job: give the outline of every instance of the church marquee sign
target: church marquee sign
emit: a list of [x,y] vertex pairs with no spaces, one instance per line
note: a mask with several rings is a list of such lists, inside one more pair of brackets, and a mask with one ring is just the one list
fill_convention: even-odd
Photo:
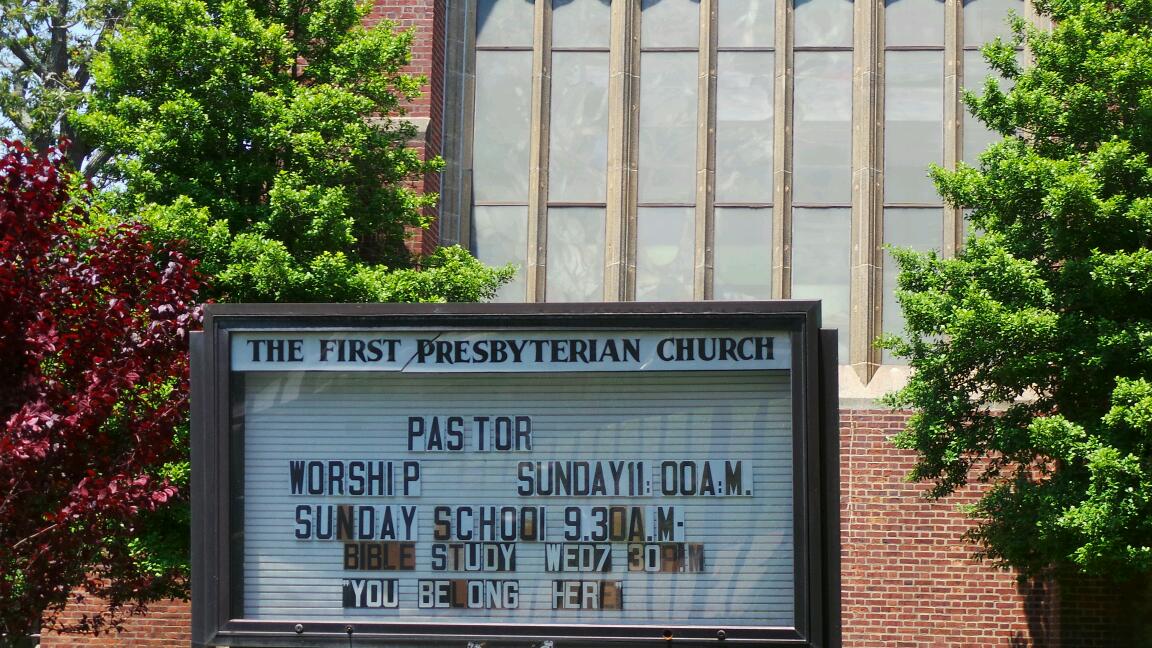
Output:
[[839,569],[834,338],[818,329],[818,304],[811,302],[535,305],[208,306],[204,332],[193,341],[193,644],[199,646],[267,646],[498,645],[710,644],[835,646],[839,644]]

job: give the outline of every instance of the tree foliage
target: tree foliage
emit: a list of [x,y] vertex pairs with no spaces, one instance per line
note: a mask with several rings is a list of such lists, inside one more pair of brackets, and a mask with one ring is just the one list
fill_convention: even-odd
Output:
[[424,211],[436,198],[413,191],[407,182],[439,167],[438,161],[425,162],[420,152],[405,145],[417,134],[412,124],[392,117],[403,112],[404,102],[415,98],[423,80],[401,72],[409,60],[411,33],[398,33],[386,22],[367,29],[361,23],[366,11],[352,0],[136,0],[121,34],[96,61],[94,93],[87,113],[76,117],[81,133],[114,155],[107,176],[125,188],[114,206],[127,214],[141,210],[159,234],[189,241],[189,253],[201,260],[221,299],[229,301],[311,301],[474,300],[490,297],[509,272],[486,269],[461,250],[443,252],[427,262],[436,268],[451,264],[457,272],[452,289],[428,284],[430,290],[413,294],[397,288],[408,281],[389,272],[413,265],[404,243],[406,228],[426,226]]
[[[163,473],[163,465],[181,456],[172,439],[187,415],[188,331],[199,324],[199,311],[194,305],[199,285],[194,263],[178,252],[151,245],[139,223],[106,228],[90,226],[86,192],[72,190],[58,151],[39,157],[19,144],[5,144],[0,158],[0,364],[0,644],[39,631],[43,613],[50,623],[76,587],[106,599],[114,612],[131,613],[136,601],[168,593],[173,582],[155,571],[141,571],[131,545],[137,513],[155,509],[178,493]],[[80,620],[90,630],[116,619],[104,616]]]
[[0,0],[0,137],[19,137],[36,150],[44,151],[66,137],[72,144],[65,152],[75,168],[84,170],[89,177],[99,172],[107,158],[104,153],[95,151],[87,140],[79,136],[72,124],[72,114],[84,110],[91,77],[92,57],[104,48],[127,12],[128,0]]
[[[978,168],[933,171],[939,189],[949,204],[971,208],[976,233],[956,259],[899,251],[899,295],[907,321],[906,339],[889,338],[884,344],[909,360],[915,371],[907,387],[889,397],[892,405],[916,410],[896,444],[917,450],[919,460],[910,478],[933,481],[932,497],[946,496],[973,478],[991,484],[971,510],[978,523],[969,533],[985,558],[1032,573],[1057,565],[1117,577],[1152,571],[1152,136],[1152,1],[1048,0],[1036,4],[1056,21],[1051,33],[1016,22],[1016,43],[998,42],[984,48],[985,57],[1012,87],[1002,91],[990,79],[981,96],[965,96],[974,114],[1005,137],[981,156]],[[1035,63],[1021,68],[1012,45],[1024,42]]]

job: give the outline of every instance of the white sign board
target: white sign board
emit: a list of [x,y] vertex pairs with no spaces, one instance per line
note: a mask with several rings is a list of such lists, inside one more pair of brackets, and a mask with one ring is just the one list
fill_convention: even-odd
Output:
[[242,618],[249,620],[299,619],[352,622],[651,625],[655,622],[793,627],[796,622],[792,358],[788,331],[506,331],[248,330],[231,335],[230,361],[243,416]]

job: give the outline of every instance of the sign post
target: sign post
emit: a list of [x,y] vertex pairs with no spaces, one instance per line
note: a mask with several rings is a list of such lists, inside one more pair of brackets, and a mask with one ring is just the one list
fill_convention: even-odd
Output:
[[749,303],[549,305],[214,305],[207,308],[204,332],[193,341],[193,644],[197,646],[331,646],[460,645],[481,640],[497,645],[709,644],[839,646],[839,567],[834,334],[819,331],[817,302]]

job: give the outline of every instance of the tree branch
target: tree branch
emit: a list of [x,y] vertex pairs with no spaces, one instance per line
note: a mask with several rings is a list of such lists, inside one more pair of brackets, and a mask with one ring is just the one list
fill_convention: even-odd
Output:
[[21,134],[24,139],[31,139],[32,123],[31,117],[26,111],[22,110],[17,113],[15,113],[6,109],[2,109],[4,116],[11,122]]
[[38,76],[43,80],[47,76],[47,72],[42,62],[39,61],[18,42],[14,39],[8,39],[5,44],[10,51]]
[[3,501],[0,501],[0,513],[3,513],[13,499],[17,490],[17,486],[14,482],[12,486],[9,490]]
[[119,8],[110,12],[103,20],[103,24],[92,43],[92,47],[86,50],[86,56],[78,62],[75,78],[78,90],[84,90],[90,78],[90,65],[93,55],[103,49],[105,43],[115,32],[120,22],[124,17],[126,12]]
[[18,541],[10,547],[12,551],[24,544],[58,527],[58,523],[54,523],[40,530],[33,534]]
[[25,33],[30,39],[37,40],[38,36],[31,24],[26,20],[26,16],[22,13],[18,14],[18,19],[24,29]]
[[75,76],[76,86],[76,90],[83,91],[88,83],[90,76],[90,69],[88,65],[88,61],[79,64]]
[[103,169],[111,159],[112,155],[109,151],[102,149],[96,149],[89,157],[83,169],[83,174],[86,180],[92,181]]
[[33,129],[33,119],[26,109],[26,99],[27,89],[24,83],[20,81],[18,76],[13,77],[19,87],[17,93],[21,100],[14,105],[6,103],[0,104],[0,112],[12,123],[25,139],[31,139],[31,133]]
[[69,0],[57,0],[57,14],[50,19],[51,45],[49,51],[49,59],[48,64],[52,67],[54,77],[53,82],[59,87],[65,87],[64,80],[67,74],[69,61],[68,50],[68,27],[66,23],[67,14],[69,7]]

